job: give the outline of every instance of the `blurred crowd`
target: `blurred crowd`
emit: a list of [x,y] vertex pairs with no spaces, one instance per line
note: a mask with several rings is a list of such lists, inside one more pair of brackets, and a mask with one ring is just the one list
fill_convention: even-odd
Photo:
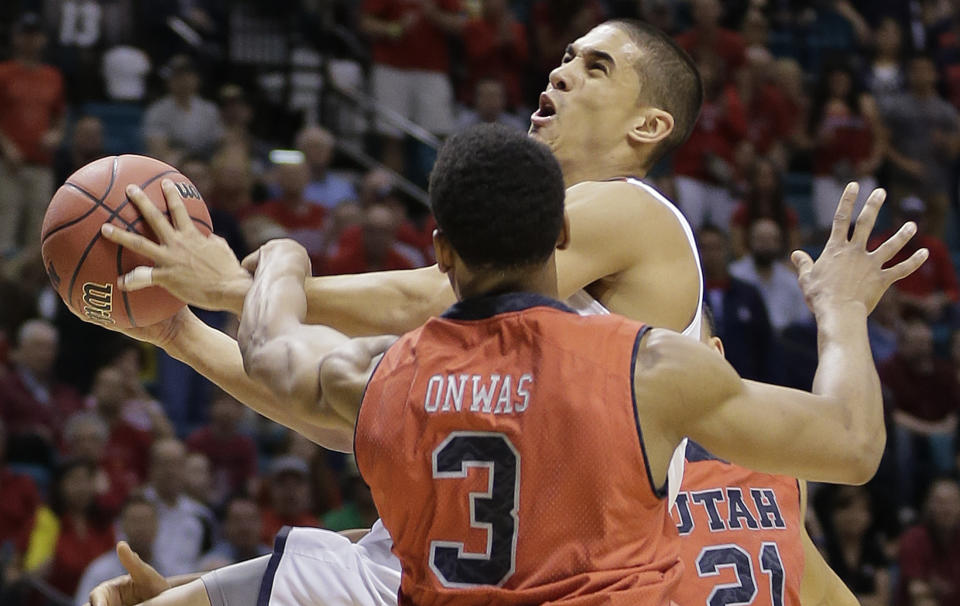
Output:
[[[886,295],[869,320],[871,345],[884,387],[888,446],[876,478],[865,487],[812,486],[807,525],[829,562],[865,605],[960,606],[960,486],[957,481],[960,402],[960,224],[957,213],[960,142],[960,2],[954,0],[310,0],[11,0],[0,3],[0,604],[81,604],[92,585],[122,572],[112,548],[121,537],[165,575],[207,569],[265,553],[284,523],[342,529],[369,526],[377,512],[351,458],[327,451],[253,413],[169,356],[74,319],[49,285],[39,253],[39,224],[55,188],[79,167],[106,154],[145,153],[170,163],[191,179],[210,207],[214,228],[241,257],[273,237],[293,237],[309,250],[316,275],[413,268],[432,263],[432,223],[422,191],[440,140],[473,124],[496,121],[523,130],[567,44],[607,18],[641,18],[670,33],[697,61],[706,91],[703,112],[689,141],[647,175],[687,216],[697,234],[709,304],[730,361],[744,377],[810,389],[816,364],[816,332],[786,254],[797,247],[818,253],[841,191],[850,179],[861,182],[860,205],[878,184],[889,191],[877,239],[908,219],[920,226],[903,257],[922,245],[932,253],[925,266]],[[230,333],[236,319],[201,311],[203,320]]]

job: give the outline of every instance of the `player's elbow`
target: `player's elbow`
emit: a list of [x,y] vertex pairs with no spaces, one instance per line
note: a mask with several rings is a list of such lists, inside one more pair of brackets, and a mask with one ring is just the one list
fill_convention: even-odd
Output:
[[849,442],[853,447],[850,453],[849,460],[845,470],[843,482],[852,485],[863,485],[870,481],[875,475],[880,463],[885,448],[885,432],[881,426],[880,432],[859,436]]
[[266,387],[272,392],[282,398],[290,396],[293,389],[290,372],[284,368],[283,361],[289,359],[290,355],[282,343],[274,339],[265,341],[243,340],[239,342],[245,372],[252,380]]

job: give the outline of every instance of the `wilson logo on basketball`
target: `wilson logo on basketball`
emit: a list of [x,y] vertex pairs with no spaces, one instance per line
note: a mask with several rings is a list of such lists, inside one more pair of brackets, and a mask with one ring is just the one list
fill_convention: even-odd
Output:
[[188,182],[176,183],[176,187],[182,198],[193,198],[201,201],[202,199],[198,191],[194,185]]
[[83,313],[92,321],[109,324],[114,324],[115,322],[112,318],[112,284],[100,284],[91,282],[87,282],[82,287],[83,293],[82,297],[83,307]]

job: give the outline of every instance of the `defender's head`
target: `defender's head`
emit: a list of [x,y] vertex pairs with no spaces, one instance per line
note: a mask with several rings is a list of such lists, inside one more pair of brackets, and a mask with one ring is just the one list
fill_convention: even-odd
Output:
[[539,109],[531,118],[531,135],[551,147],[563,167],[568,186],[583,180],[598,180],[615,176],[639,175],[647,170],[662,156],[677,147],[687,139],[698,117],[703,97],[701,81],[694,61],[668,35],[643,22],[616,19],[602,24],[568,46],[561,65],[551,72],[547,91],[541,95]]
[[434,244],[439,268],[448,275],[458,297],[472,296],[495,289],[523,289],[532,276],[555,270],[552,262],[554,250],[567,244],[568,232],[564,212],[564,185],[559,165],[547,147],[521,134],[501,125],[479,125],[450,138],[441,150],[430,178],[429,194],[432,208],[438,227],[434,234]]

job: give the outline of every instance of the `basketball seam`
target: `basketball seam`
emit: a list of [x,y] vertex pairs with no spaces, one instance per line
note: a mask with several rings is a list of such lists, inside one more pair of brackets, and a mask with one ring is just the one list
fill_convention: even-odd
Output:
[[[73,272],[68,289],[67,300],[72,303],[73,299],[72,297],[77,277],[87,256],[92,248],[99,239],[101,235],[99,228],[91,239],[81,256]],[[101,200],[105,200],[115,183],[118,170],[119,157],[115,156],[113,162],[110,181]],[[116,215],[112,215],[103,223],[111,222]]]
[[[203,219],[191,216],[192,221],[196,222],[205,227],[213,234],[213,229],[212,225],[207,223]],[[139,222],[143,220],[142,216],[136,219],[129,227],[134,228],[138,225]],[[162,211],[162,214],[169,219],[171,218],[169,211]]]
[[[64,183],[64,186],[72,188],[76,190],[92,201],[94,205],[79,217],[61,224],[53,228],[46,234],[42,237],[41,245],[50,237],[56,233],[64,229],[82,221],[99,208],[102,208],[109,213],[111,209],[102,201],[106,198],[101,199],[97,199],[94,195],[75,184],[68,181]],[[121,218],[119,219],[129,227],[130,223]]]

